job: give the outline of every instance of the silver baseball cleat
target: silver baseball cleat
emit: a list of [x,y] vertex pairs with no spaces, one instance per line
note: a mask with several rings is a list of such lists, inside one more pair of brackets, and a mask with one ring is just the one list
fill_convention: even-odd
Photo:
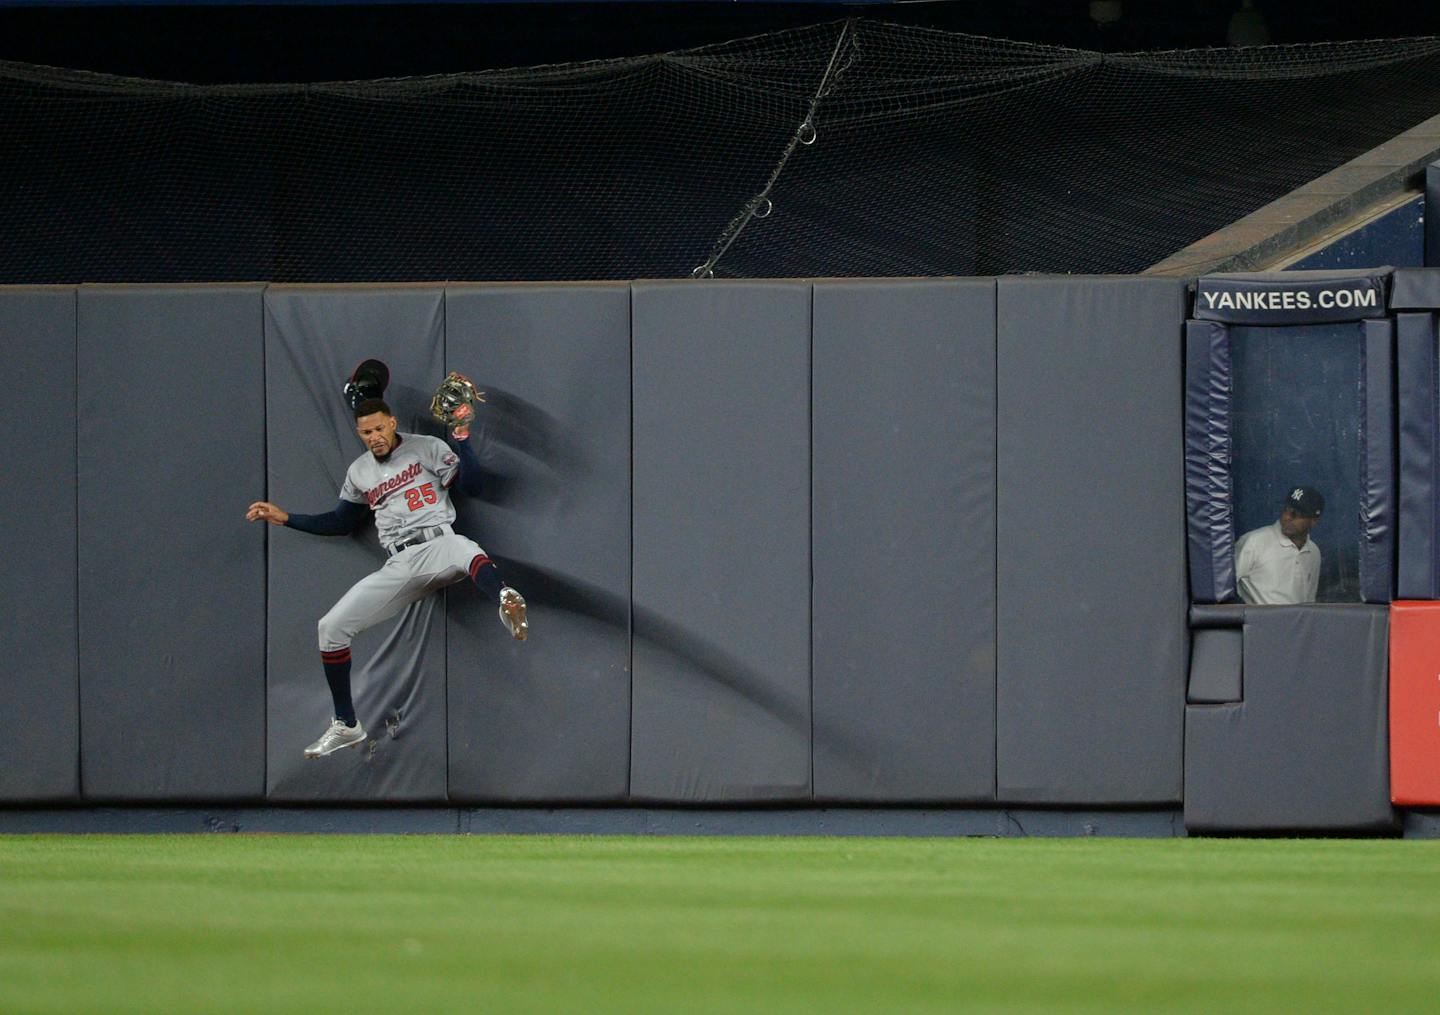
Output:
[[525,599],[519,592],[507,586],[501,589],[500,596],[499,616],[502,622],[515,640],[524,641],[528,635],[528,625]]
[[304,756],[308,759],[323,757],[341,749],[358,744],[366,739],[366,733],[362,725],[357,722],[355,726],[347,726],[340,718],[335,718],[322,736],[304,750]]

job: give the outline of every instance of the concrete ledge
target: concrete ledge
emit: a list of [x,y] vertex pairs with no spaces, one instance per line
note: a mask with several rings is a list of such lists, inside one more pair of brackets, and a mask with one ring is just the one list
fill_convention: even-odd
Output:
[[1227,226],[1199,240],[1147,269],[1144,274],[1171,277],[1190,277],[1225,271],[1258,271],[1270,268],[1350,220],[1358,223],[1393,204],[1398,197],[1422,188],[1425,167],[1440,158],[1440,116],[1436,116]]
[[972,809],[831,808],[755,810],[649,809],[520,811],[509,809],[467,811],[465,830],[473,834],[521,834],[532,832],[551,834],[899,836],[905,837],[1008,836],[1072,836],[1171,837],[1185,834],[1179,810],[1147,811],[1063,811]]
[[[307,807],[208,808],[200,807],[0,807],[0,834],[192,834],[215,833],[297,834],[636,835],[679,836],[733,836],[768,835],[938,837],[1082,837],[1167,838],[1187,836],[1180,809],[1097,810],[945,808],[736,809],[588,807],[563,808]],[[1410,811],[1403,814],[1403,837],[1409,839],[1440,839],[1440,809]]]
[[859,808],[786,809],[614,808],[122,808],[45,808],[0,809],[0,834],[177,834],[200,833],[562,835],[776,835],[954,837],[1091,836],[1159,838],[1185,836],[1180,810],[1103,810]]
[[237,832],[327,834],[419,834],[456,833],[459,829],[458,811],[453,808],[335,808],[72,807],[56,808],[0,809],[0,834],[175,834]]

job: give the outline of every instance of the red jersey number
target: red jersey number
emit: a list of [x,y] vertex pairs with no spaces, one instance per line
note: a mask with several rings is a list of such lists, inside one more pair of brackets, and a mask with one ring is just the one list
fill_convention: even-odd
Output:
[[432,505],[437,503],[438,499],[432,483],[427,483],[418,488],[413,488],[405,490],[405,498],[408,510],[413,512],[427,504]]

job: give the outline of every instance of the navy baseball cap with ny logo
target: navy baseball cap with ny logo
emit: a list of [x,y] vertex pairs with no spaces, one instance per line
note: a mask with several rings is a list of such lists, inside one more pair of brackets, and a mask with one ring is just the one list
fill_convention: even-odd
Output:
[[1284,507],[1290,509],[1298,516],[1312,518],[1321,516],[1324,506],[1324,500],[1320,492],[1311,487],[1297,486],[1290,489],[1284,503]]

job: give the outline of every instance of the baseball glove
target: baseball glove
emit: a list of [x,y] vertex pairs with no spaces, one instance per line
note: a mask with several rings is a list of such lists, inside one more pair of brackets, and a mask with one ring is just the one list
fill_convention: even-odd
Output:
[[467,438],[474,416],[473,402],[485,403],[484,392],[477,392],[472,380],[452,370],[444,379],[432,399],[431,406],[432,415],[446,426],[456,438]]

